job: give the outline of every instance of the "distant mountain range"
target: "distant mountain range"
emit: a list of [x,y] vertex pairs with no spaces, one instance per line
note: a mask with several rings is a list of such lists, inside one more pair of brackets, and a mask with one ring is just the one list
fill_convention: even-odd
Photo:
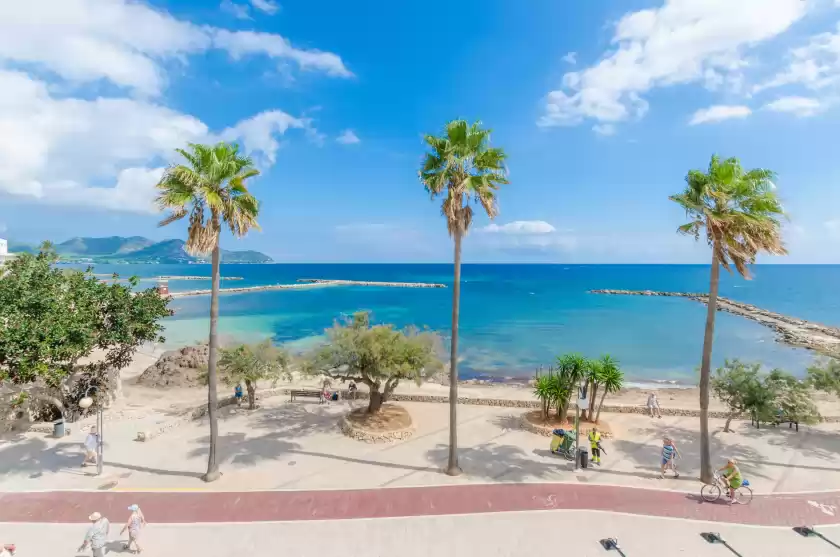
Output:
[[[72,262],[129,263],[154,263],[169,264],[202,263],[211,261],[209,255],[205,258],[198,258],[190,255],[184,250],[185,242],[179,239],[173,239],[156,242],[140,236],[127,237],[113,236],[101,238],[79,237],[72,238],[55,246],[62,261]],[[272,263],[273,259],[262,253],[250,250],[236,251],[222,249],[220,260],[224,263]],[[34,246],[10,242],[9,251],[15,253],[36,251]]]

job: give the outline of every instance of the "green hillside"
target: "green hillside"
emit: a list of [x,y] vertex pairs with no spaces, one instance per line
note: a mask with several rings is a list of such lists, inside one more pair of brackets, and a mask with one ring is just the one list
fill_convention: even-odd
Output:
[[[184,250],[185,242],[179,239],[173,239],[156,242],[140,236],[128,237],[113,236],[104,238],[76,237],[56,245],[56,250],[63,261],[71,262],[75,261],[107,263],[111,262],[134,263],[158,263],[169,264],[209,262],[211,257],[199,258],[190,255]],[[272,259],[266,255],[252,250],[235,251],[221,250],[221,261],[225,263],[273,263]],[[24,244],[14,243],[10,245],[10,252],[31,252],[38,248]]]

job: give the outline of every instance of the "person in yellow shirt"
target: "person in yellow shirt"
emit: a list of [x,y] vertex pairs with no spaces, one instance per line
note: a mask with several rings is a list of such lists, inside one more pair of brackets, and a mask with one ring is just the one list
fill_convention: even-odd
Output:
[[598,431],[597,426],[593,426],[592,430],[589,432],[588,437],[590,444],[591,451],[592,457],[592,462],[600,466],[601,464],[601,449],[600,447],[601,433]]

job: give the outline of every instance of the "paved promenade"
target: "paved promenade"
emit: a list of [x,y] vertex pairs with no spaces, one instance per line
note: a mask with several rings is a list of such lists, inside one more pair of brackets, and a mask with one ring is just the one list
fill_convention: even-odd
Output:
[[79,492],[0,493],[0,522],[58,523],[81,522],[94,510],[112,517],[122,516],[129,505],[138,503],[151,520],[160,523],[245,522],[337,520],[476,514],[519,511],[572,510],[588,509],[649,516],[768,526],[792,526],[804,524],[840,524],[840,492],[757,496],[749,506],[702,502],[697,495],[663,490],[596,485],[526,484],[491,484],[351,490],[218,492]]

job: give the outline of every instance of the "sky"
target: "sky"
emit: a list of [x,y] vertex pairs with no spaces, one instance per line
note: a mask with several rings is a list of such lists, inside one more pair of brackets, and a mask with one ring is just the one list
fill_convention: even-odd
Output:
[[712,154],[738,157],[746,168],[768,168],[778,173],[777,190],[790,217],[784,232],[790,256],[760,259],[761,263],[840,263],[840,165],[836,163],[840,86],[840,0],[536,0],[323,1],[285,0],[33,0],[0,3],[0,237],[28,243],[82,236],[141,235],[157,240],[186,236],[183,224],[158,229],[153,189],[168,164],[180,162],[174,150],[191,142],[236,141],[263,173],[250,184],[261,203],[260,229],[241,239],[222,237],[224,249],[258,249],[280,262],[446,262],[452,259],[452,245],[438,207],[417,179],[427,133],[440,133],[451,119],[479,120],[492,131],[491,143],[506,150],[510,183],[499,192],[500,213],[492,222],[480,215],[464,243],[465,262],[707,263],[709,248],[674,232],[686,216],[667,196],[682,191],[687,170],[706,168]]

